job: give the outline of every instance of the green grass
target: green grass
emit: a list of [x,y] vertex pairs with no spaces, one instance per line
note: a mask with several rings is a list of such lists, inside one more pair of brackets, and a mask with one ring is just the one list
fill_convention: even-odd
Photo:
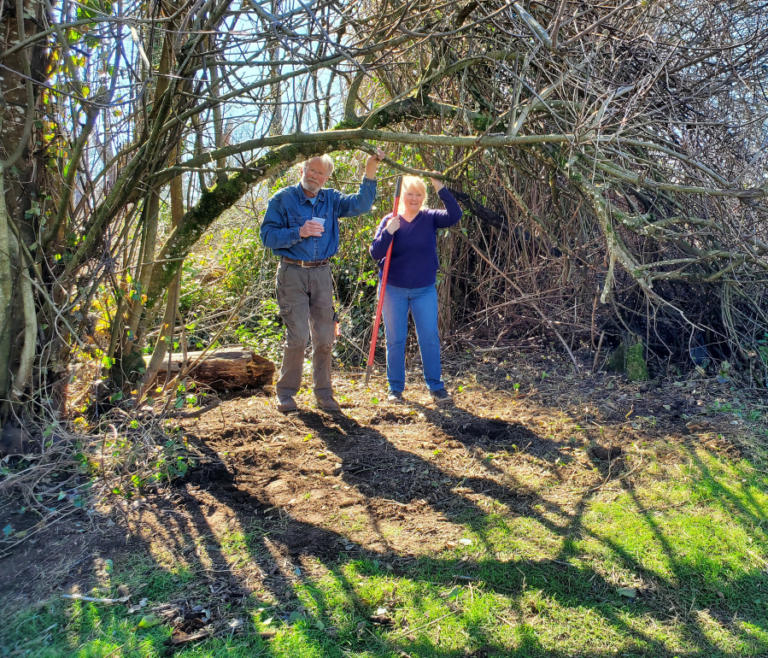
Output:
[[[351,559],[297,566],[290,578],[291,596],[275,597],[253,592],[242,606],[224,604],[217,608],[223,620],[237,619],[241,629],[178,648],[174,655],[185,656],[418,656],[444,658],[475,655],[498,656],[768,656],[768,475],[745,459],[729,460],[695,446],[678,446],[660,462],[650,457],[632,476],[568,502],[539,498],[526,516],[510,512],[502,505],[491,505],[493,511],[463,518],[465,541],[442,553],[411,559]],[[166,656],[172,629],[168,622],[138,629],[142,613],[127,614],[127,606],[70,601],[55,597],[42,605],[17,613],[0,626],[0,655],[43,656]],[[94,590],[97,596],[115,596],[117,584],[125,584],[152,606],[179,599],[215,604],[216,599],[190,567],[163,568],[145,556],[116,562]],[[219,549],[233,569],[269,559],[264,531],[255,525],[219,538]]]

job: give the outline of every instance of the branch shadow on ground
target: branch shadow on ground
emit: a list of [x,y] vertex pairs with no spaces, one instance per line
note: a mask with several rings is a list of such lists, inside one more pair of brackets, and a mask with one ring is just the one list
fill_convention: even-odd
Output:
[[[287,620],[298,610],[304,640],[317,649],[325,645],[329,628],[348,645],[362,649],[373,644],[384,650],[437,656],[492,655],[574,655],[547,650],[524,621],[528,612],[520,608],[524,592],[534,588],[566,609],[591,610],[631,640],[625,650],[640,655],[681,655],[640,626],[629,623],[628,614],[651,618],[663,624],[679,613],[664,607],[682,579],[698,576],[681,570],[668,547],[669,539],[647,518],[671,561],[672,578],[662,578],[616,542],[585,527],[582,518],[595,491],[587,490],[569,512],[508,475],[501,484],[491,478],[499,474],[489,465],[489,477],[457,478],[413,453],[399,450],[381,433],[348,417],[331,419],[324,414],[308,412],[297,415],[298,427],[313,431],[341,462],[341,479],[370,500],[393,501],[402,505],[422,501],[454,523],[465,525],[479,535],[492,555],[493,542],[484,535],[491,521],[489,513],[469,496],[450,491],[459,486],[477,496],[489,497],[503,504],[510,514],[532,518],[562,539],[562,548],[556,559],[476,559],[465,555],[407,556],[389,547],[373,549],[321,524],[304,522],[285,509],[276,509],[270,498],[239,486],[240,475],[232,472],[224,461],[202,441],[195,441],[206,462],[187,477],[187,484],[204,491],[237,515],[239,525],[249,529],[247,547],[249,558],[264,575],[263,584]],[[466,619],[463,624],[477,653],[442,649],[418,629],[389,638],[368,620],[361,635],[360,624],[345,627],[335,618],[323,586],[303,574],[306,559],[321,563],[339,588],[357,619],[371,620],[377,603],[362,597],[349,574],[350,564],[355,574],[449,587],[474,582],[482,583],[483,589],[506,597],[518,611],[517,650],[509,654],[509,646],[490,636],[483,624]],[[590,536],[611,551],[625,567],[653,583],[655,592],[629,603],[616,593],[616,584],[582,562],[574,541],[583,536]],[[693,650],[684,655],[726,655],[694,615],[688,614],[682,627]],[[488,422],[462,410],[461,423],[447,422],[441,412],[429,412],[440,427],[456,439],[467,441],[466,427],[477,428]],[[557,445],[513,424],[497,425],[498,435],[522,437],[542,448],[542,458],[553,459],[558,453]],[[211,535],[199,496],[187,486],[183,493],[185,505],[192,510],[196,535]],[[749,573],[728,583],[726,577],[714,584],[719,587],[734,587],[757,593],[766,576]],[[729,624],[730,631],[747,642],[760,635],[748,627],[765,628],[765,618],[741,616],[747,627]],[[394,470],[414,474],[408,488],[380,476]],[[218,565],[236,583],[239,575],[222,560]],[[685,600],[678,603],[693,606],[695,600]]]
[[[261,607],[296,632],[296,650],[286,648],[285,638],[264,632],[257,620],[248,624],[250,649],[260,655],[342,655],[339,647],[382,655],[406,654],[442,658],[470,656],[616,656],[616,650],[553,649],[530,623],[531,617],[547,619],[549,601],[572,616],[594,615],[622,640],[622,655],[665,656],[737,656],[743,653],[724,650],[704,618],[714,620],[740,642],[759,651],[767,648],[768,615],[757,612],[753,600],[768,597],[768,574],[759,568],[711,575],[703,566],[681,559],[674,540],[645,506],[633,482],[617,469],[614,481],[626,495],[665,558],[669,572],[665,577],[647,566],[641,556],[584,520],[600,487],[583,488],[566,507],[482,456],[484,451],[527,447],[543,466],[569,458],[559,442],[542,438],[517,423],[490,421],[463,409],[444,410],[422,407],[421,412],[445,437],[463,444],[480,474],[461,478],[439,462],[399,448],[378,429],[350,418],[305,411],[292,417],[293,432],[315,434],[326,451],[338,458],[340,479],[370,505],[392,504],[412,514],[418,503],[478,536],[479,547],[417,554],[402,552],[381,533],[379,548],[351,537],[327,522],[302,519],[254,484],[241,461],[237,466],[192,431],[187,436],[202,459],[175,487],[173,499],[155,512],[163,521],[161,542],[171,554],[183,556],[201,591],[186,594],[216,600],[226,590],[233,611]],[[766,516],[762,503],[748,492],[739,498],[703,458],[691,451],[691,463],[701,477],[701,488],[716,498],[735,521],[764,537]],[[497,553],[494,531],[516,517],[542,525],[560,544],[559,550],[543,558]],[[645,585],[636,600],[622,599],[610,574],[591,564],[578,542],[586,538],[594,541],[623,568],[641,577]],[[382,599],[360,583],[375,580],[409,592],[413,610],[425,611],[422,620],[389,609],[389,620],[376,620]],[[498,627],[469,609],[467,588],[473,592],[504,598],[508,608],[504,622],[511,631],[509,637],[498,637],[489,630]],[[227,538],[210,521],[212,510],[225,510],[233,528],[242,530],[242,556],[234,556]],[[451,649],[430,633],[435,622],[459,626],[469,648]],[[653,626],[677,623],[684,644],[653,634]],[[283,458],[278,451],[262,469],[280,470]],[[243,560],[258,573],[257,586],[245,575]],[[438,604],[446,619],[425,615]],[[85,624],[79,632],[85,642],[94,628]],[[254,427],[253,440],[263,440],[265,433]],[[453,599],[457,586],[465,592]],[[157,646],[159,653],[174,648]],[[228,606],[218,601],[224,615]]]

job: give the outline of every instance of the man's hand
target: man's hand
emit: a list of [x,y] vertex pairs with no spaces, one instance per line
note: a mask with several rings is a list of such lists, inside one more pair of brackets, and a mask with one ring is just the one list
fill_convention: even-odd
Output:
[[365,173],[366,178],[375,179],[378,167],[381,161],[386,157],[381,148],[377,148],[376,155],[370,155],[367,160],[366,164]]
[[320,237],[324,232],[324,225],[310,219],[305,222],[299,229],[299,234],[301,238],[314,237]]
[[393,235],[400,227],[400,219],[399,215],[394,215],[388,222],[385,228],[389,233]]

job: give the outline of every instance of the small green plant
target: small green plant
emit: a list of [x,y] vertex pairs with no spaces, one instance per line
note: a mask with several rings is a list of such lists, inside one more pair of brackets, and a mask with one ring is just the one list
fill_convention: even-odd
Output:
[[[141,431],[140,426],[136,429],[129,422],[130,429],[126,432],[118,432],[105,438],[98,458],[91,456],[87,461],[90,470],[98,474],[105,480],[115,480],[110,489],[112,494],[130,499],[138,494],[163,482],[169,482],[185,475],[194,462],[189,453],[187,442],[181,432],[174,428],[167,428],[163,433],[165,437],[161,444],[147,440],[151,434],[137,441],[137,432]],[[154,428],[158,433],[160,428]]]
[[200,396],[201,397],[205,394],[201,393],[197,394],[192,391],[196,388],[196,383],[193,381],[186,384],[183,382],[179,383],[176,390],[176,395],[174,405],[175,409],[180,409],[186,406],[189,407],[194,407],[198,405]]
[[749,412],[743,402],[737,398],[731,400],[715,399],[707,408],[713,413],[719,413],[730,414],[738,418],[751,418],[752,414],[757,411],[757,416],[754,420],[759,420],[761,416],[759,410],[751,410]]
[[188,454],[186,440],[182,439],[181,441],[171,438],[166,441],[160,454],[153,464],[153,471],[150,479],[156,482],[165,481],[170,481],[179,477],[183,477],[187,472],[193,461]]
[[280,319],[279,308],[276,299],[268,298],[260,301],[253,313],[237,326],[235,333],[238,342],[251,346],[260,354],[276,359],[280,356],[285,333],[285,328]]

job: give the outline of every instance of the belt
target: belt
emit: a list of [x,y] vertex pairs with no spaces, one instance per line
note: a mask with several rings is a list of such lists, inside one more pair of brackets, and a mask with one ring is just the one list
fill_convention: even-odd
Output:
[[287,264],[298,266],[304,268],[309,268],[320,267],[326,265],[330,263],[330,258],[314,261],[307,261],[297,260],[282,256],[281,261]]

